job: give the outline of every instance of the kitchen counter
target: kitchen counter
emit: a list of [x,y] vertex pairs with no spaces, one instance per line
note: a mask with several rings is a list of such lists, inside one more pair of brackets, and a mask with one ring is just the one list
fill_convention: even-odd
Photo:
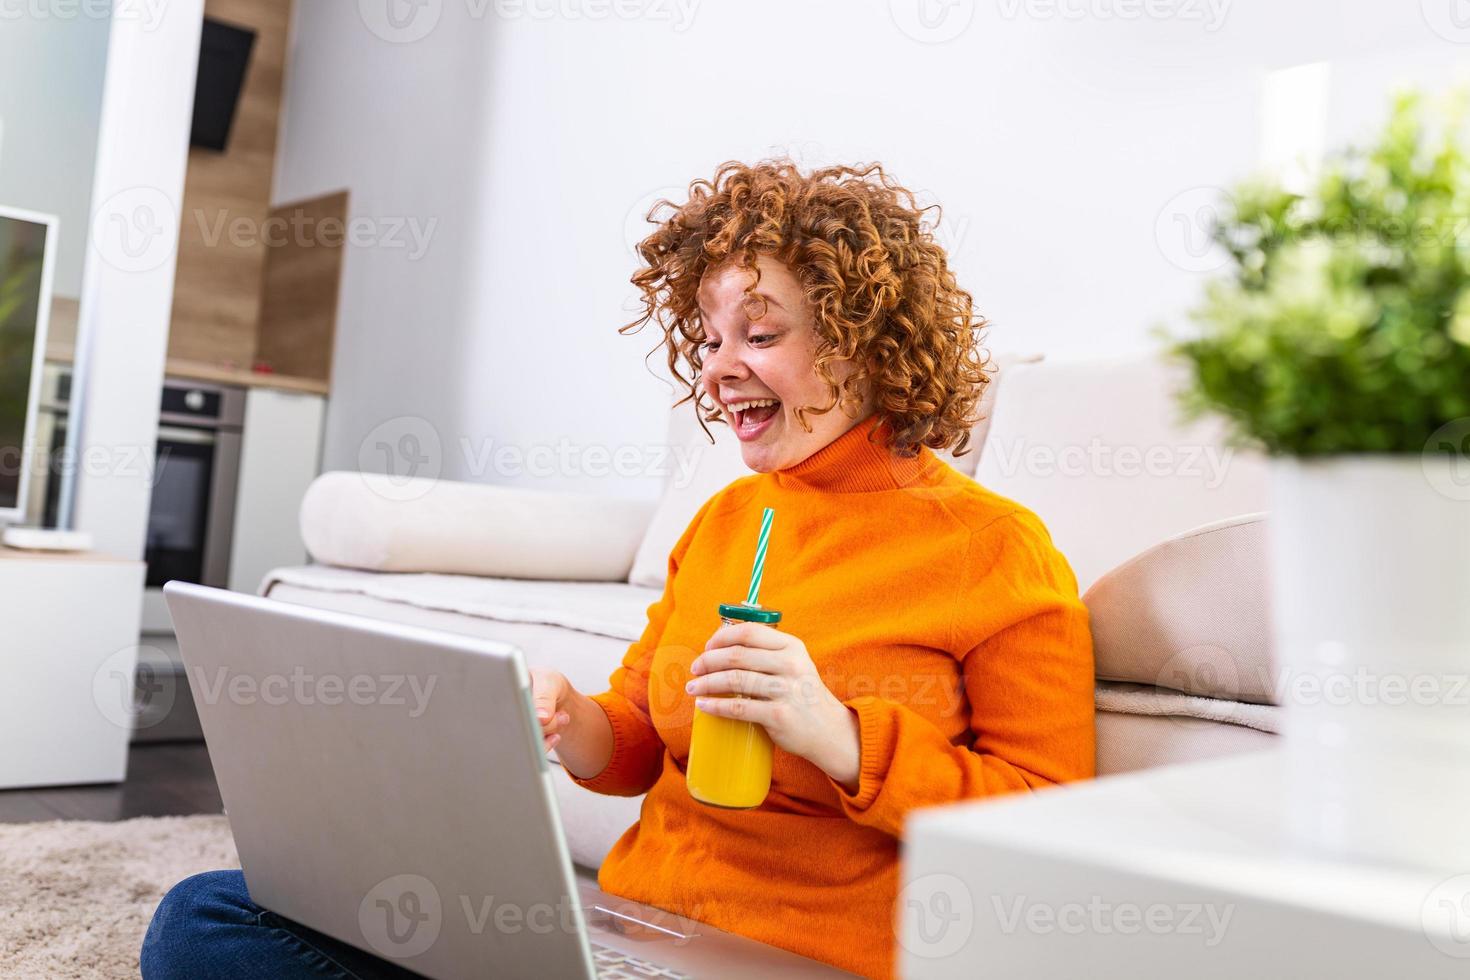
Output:
[[[328,395],[329,383],[324,380],[258,371],[207,362],[170,357],[165,360],[164,376],[246,387],[256,387]],[[70,364],[74,362],[74,351],[70,344],[48,343],[46,357],[48,361]]]

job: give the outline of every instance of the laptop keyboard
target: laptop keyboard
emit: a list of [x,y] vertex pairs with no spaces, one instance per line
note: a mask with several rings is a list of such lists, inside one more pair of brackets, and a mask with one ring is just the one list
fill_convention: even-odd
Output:
[[642,980],[642,978],[662,978],[662,980],[692,980],[688,975],[627,954],[592,941],[591,946],[599,980]]

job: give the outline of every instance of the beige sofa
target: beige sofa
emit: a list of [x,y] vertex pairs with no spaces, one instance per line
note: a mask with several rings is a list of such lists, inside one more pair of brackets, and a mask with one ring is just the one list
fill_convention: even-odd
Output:
[[[1261,460],[1223,449],[1213,426],[1181,426],[1169,389],[1176,376],[1149,358],[1075,362],[1002,357],[971,451],[950,464],[1039,513],[1073,567],[1092,614],[1098,669],[1098,769],[1104,774],[1267,747],[1277,727],[1262,575],[1264,476]],[[587,694],[604,690],[610,673],[645,626],[647,609],[661,594],[668,552],[699,505],[727,482],[746,473],[735,441],[723,426],[712,426],[718,442],[710,447],[687,404],[673,414],[667,440],[671,458],[694,465],[667,477],[661,500],[645,502],[475,484],[332,471],[317,478],[301,504],[301,528],[314,564],[272,570],[258,590],[271,598],[516,643],[531,666],[555,667]],[[556,783],[573,859],[595,869],[621,832],[637,818],[640,799],[598,796],[577,788],[563,773]]]

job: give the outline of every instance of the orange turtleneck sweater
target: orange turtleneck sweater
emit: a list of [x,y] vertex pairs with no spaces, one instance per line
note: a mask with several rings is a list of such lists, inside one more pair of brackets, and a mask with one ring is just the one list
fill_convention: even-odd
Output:
[[[1087,615],[1070,568],[1035,515],[959,473],[926,449],[907,461],[868,441],[887,429],[872,415],[796,466],[735,481],[704,503],[670,554],[665,591],[598,701],[612,723],[615,749],[603,772],[575,782],[600,794],[645,795],[638,821],[619,838],[597,876],[603,889],[872,977],[893,976],[896,948],[893,919],[905,816],[915,808],[1026,790],[1094,775],[1094,669]],[[826,686],[857,714],[860,736],[860,782],[853,795],[807,760],[775,748],[771,792],[759,808],[741,811],[708,807],[691,798],[684,784],[693,714],[689,667],[719,624],[717,604],[743,600],[764,506],[776,510],[761,589],[762,605],[782,611],[780,629],[803,640]]]

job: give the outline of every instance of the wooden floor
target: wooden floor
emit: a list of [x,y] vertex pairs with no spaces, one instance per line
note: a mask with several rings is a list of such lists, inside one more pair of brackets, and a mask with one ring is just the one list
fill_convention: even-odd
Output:
[[18,823],[61,819],[115,821],[142,816],[184,815],[222,812],[222,804],[204,742],[136,744],[130,750],[127,781],[115,784],[0,791],[0,823]]

